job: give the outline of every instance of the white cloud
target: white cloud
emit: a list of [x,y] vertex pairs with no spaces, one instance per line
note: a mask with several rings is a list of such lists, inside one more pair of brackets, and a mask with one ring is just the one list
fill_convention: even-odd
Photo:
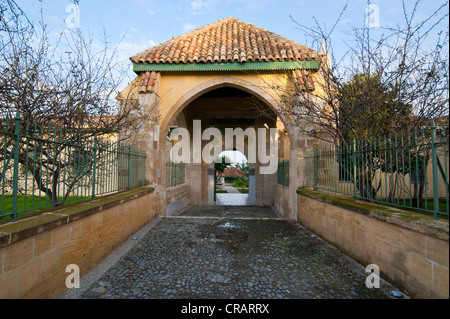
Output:
[[159,0],[131,0],[139,6],[143,8],[149,15],[153,15],[161,10],[162,5]]
[[125,39],[118,45],[117,49],[118,61],[127,61],[130,57],[135,55],[156,45],[156,43],[152,40],[135,40],[133,36],[129,36]]
[[194,30],[198,28],[198,26],[190,23],[183,23],[182,26],[182,33],[184,34]]
[[191,2],[190,5],[192,12],[200,12],[204,11],[204,10],[206,6],[206,1],[200,0],[195,0]]
[[212,10],[214,6],[217,1],[215,0],[193,0],[189,2],[189,7],[191,15],[192,14],[206,14],[207,12]]

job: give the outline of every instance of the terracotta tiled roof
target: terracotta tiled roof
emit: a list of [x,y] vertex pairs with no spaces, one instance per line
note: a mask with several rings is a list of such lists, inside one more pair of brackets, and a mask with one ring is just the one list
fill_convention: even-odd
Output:
[[307,70],[293,70],[292,73],[294,82],[297,83],[299,90],[304,91],[310,91],[314,90],[314,81],[311,74],[311,71]]
[[217,176],[222,177],[244,177],[247,175],[243,171],[233,166],[226,167],[224,171],[217,174]]
[[318,52],[261,28],[234,18],[229,17],[198,29],[155,46],[130,58],[133,63],[167,63],[171,64],[188,63],[246,62],[261,61],[288,61],[311,60],[319,60]]
[[152,93],[154,90],[155,85],[158,77],[159,76],[159,72],[151,71],[146,71],[142,76],[142,83],[139,89],[139,92],[147,92]]

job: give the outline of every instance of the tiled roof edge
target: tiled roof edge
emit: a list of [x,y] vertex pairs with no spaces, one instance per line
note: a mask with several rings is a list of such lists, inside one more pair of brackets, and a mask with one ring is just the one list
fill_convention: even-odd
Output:
[[239,71],[262,70],[297,70],[308,69],[317,70],[320,66],[320,62],[315,60],[304,60],[300,61],[263,61],[240,63],[242,62],[193,63],[165,64],[153,63],[133,63],[133,71],[137,73],[149,71],[228,71]]

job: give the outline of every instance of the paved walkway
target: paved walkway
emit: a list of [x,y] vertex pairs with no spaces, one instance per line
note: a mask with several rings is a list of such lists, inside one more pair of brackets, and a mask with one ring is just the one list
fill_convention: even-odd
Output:
[[180,298],[191,299],[242,298],[263,299],[267,298],[284,299],[310,299],[314,298],[333,299],[361,298],[366,299],[390,298],[388,292],[394,288],[382,280],[380,289],[370,289],[365,286],[367,274],[363,267],[317,237],[311,237],[311,233],[298,224],[294,224],[276,216],[269,207],[207,206],[203,207],[192,207],[180,215],[157,219],[137,234],[138,240],[127,242],[122,256],[116,252],[116,260],[110,259],[83,278],[80,289],[71,289],[59,298]]
[[229,185],[225,185],[224,188],[229,194],[241,194],[240,191],[233,187]]
[[216,203],[217,205],[228,206],[246,206],[248,201],[248,194],[234,193],[217,193],[216,196]]
[[248,203],[248,194],[246,194],[242,193],[235,188],[230,185],[225,184],[221,189],[225,189],[229,193],[217,193],[216,196],[216,205],[229,206],[246,206]]

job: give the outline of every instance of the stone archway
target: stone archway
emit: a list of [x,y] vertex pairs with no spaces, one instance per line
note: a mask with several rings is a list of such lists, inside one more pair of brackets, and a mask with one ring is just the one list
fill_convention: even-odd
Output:
[[322,58],[318,52],[261,28],[234,18],[228,17],[155,46],[130,58],[133,63],[133,70],[139,75],[124,91],[123,97],[133,93],[127,100],[133,100],[129,107],[134,107],[134,102],[139,105],[139,110],[151,115],[152,119],[140,130],[135,139],[141,148],[146,149],[147,155],[147,180],[155,187],[156,211],[161,211],[165,208],[167,190],[164,184],[165,164],[164,144],[165,134],[172,122],[190,103],[209,91],[223,87],[232,87],[252,94],[277,114],[285,128],[290,146],[289,157],[290,163],[289,172],[290,178],[289,189],[283,188],[281,192],[286,200],[278,207],[287,207],[285,217],[296,218],[297,206],[295,200],[297,186],[302,184],[302,154],[302,149],[313,145],[295,125],[289,126],[290,120],[282,118],[278,102],[281,98],[279,92],[279,85],[289,87],[296,84],[302,92],[314,92],[316,79],[320,77],[319,71]]
[[182,110],[194,100],[207,92],[218,88],[227,87],[233,87],[247,92],[256,96],[268,106],[271,107],[280,118],[284,125],[287,123],[279,111],[280,106],[276,99],[260,86],[256,85],[255,84],[237,77],[229,76],[222,76],[202,83],[186,92],[173,104],[165,117],[161,121],[161,132],[167,131],[168,127]]
[[[260,86],[245,80],[232,76],[222,76],[217,78],[203,82],[183,94],[173,103],[160,122],[161,124],[160,145],[163,145],[166,132],[175,119],[182,118],[184,119],[183,110],[193,103],[199,98],[208,92],[222,88],[234,88],[248,93],[258,98],[270,108],[278,116],[278,104],[275,98]],[[190,164],[189,171],[192,175],[197,174],[197,181],[191,184],[196,184],[200,183],[207,184],[207,191],[204,189],[192,190],[196,187],[191,185],[191,203],[196,204],[215,204],[214,199],[214,174],[213,165]],[[276,177],[271,177],[258,175],[258,170],[255,165],[251,165],[250,174],[249,178],[253,186],[250,195],[251,199],[250,203],[260,205],[272,205],[271,200],[273,197],[273,185],[267,186],[276,182]],[[203,199],[194,199],[198,192]],[[256,191],[254,187],[255,183],[261,187]],[[160,167],[164,168],[163,162]],[[262,127],[262,123],[259,123],[260,127]],[[244,154],[248,159],[248,154]],[[164,161],[163,157],[160,161]],[[160,175],[164,176],[164,172]],[[289,139],[292,137],[288,135]]]

